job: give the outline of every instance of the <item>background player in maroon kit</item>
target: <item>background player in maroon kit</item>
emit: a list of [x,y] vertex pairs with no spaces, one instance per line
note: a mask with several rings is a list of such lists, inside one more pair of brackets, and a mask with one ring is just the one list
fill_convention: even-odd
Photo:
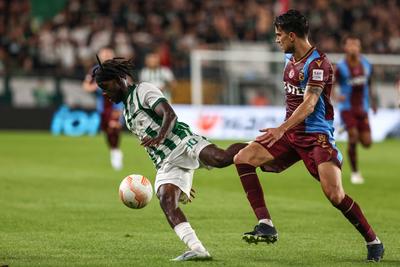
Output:
[[286,54],[286,65],[284,71],[284,85],[286,92],[286,119],[279,127],[260,130],[262,134],[235,156],[234,161],[243,186],[249,201],[259,222],[253,231],[244,234],[243,239],[249,243],[268,242],[275,242],[278,236],[265,203],[262,189],[255,169],[260,166],[263,171],[278,172],[282,171],[301,159],[310,173],[319,180],[324,193],[330,201],[356,228],[362,235],[367,243],[368,254],[366,258],[370,261],[380,261],[384,251],[383,245],[376,235],[364,216],[358,204],[344,192],[341,179],[341,154],[334,145],[333,132],[333,108],[329,100],[333,82],[333,70],[331,64],[324,54],[312,47],[308,40],[308,20],[296,10],[289,10],[288,12],[279,16],[275,20],[276,41]]
[[340,93],[337,98],[338,102],[338,108],[340,111],[341,118],[348,133],[348,155],[352,172],[350,181],[354,184],[363,184],[364,180],[360,172],[358,171],[356,146],[359,141],[363,147],[367,148],[371,146],[372,142],[371,134],[368,116],[369,102],[371,102],[371,107],[375,114],[377,110],[375,95],[371,87],[372,67],[366,58],[360,54],[361,50],[361,44],[360,39],[354,36],[347,36],[344,40],[344,50],[346,54],[345,58],[338,62],[336,66],[335,79],[340,87]]
[[[94,79],[91,71],[86,77],[82,85],[85,91],[95,93],[97,101],[96,109],[100,113],[101,117],[101,129],[105,134],[107,143],[110,150],[110,159],[112,167],[116,170],[122,169],[123,165],[123,153],[119,148],[120,138],[120,134],[122,126],[120,121],[123,106],[120,104],[115,104],[111,102],[108,98],[103,97],[101,89],[97,85]],[[102,62],[112,59],[115,57],[113,49],[110,47],[105,47],[99,50],[98,56]]]

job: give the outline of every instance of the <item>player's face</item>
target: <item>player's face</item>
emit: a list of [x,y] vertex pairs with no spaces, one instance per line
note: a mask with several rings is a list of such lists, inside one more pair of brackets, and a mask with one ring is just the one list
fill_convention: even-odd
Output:
[[276,41],[275,39],[276,42],[284,52],[285,53],[293,53],[294,51],[294,40],[292,35],[291,37],[291,33],[287,33],[282,30],[279,28],[275,27]]
[[348,39],[347,39],[344,45],[344,49],[345,53],[350,54],[348,55],[356,56],[360,54],[361,50],[361,44],[359,39],[355,38],[350,38]]
[[147,67],[151,68],[155,68],[159,66],[159,55],[155,53],[151,53],[146,56],[146,63]]
[[122,79],[118,79],[120,80],[114,80],[106,81],[102,82],[100,87],[101,87],[103,94],[103,96],[107,97],[109,100],[115,103],[118,103],[122,101],[124,96],[124,93],[123,93],[126,89],[126,83],[123,82]]

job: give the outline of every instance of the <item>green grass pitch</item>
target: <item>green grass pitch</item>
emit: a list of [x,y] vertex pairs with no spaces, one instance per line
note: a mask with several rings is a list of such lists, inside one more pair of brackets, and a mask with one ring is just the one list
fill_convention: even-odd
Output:
[[[155,170],[144,151],[133,136],[124,135],[122,141],[125,167],[121,172],[114,172],[109,165],[109,155],[102,136],[90,137],[56,137],[46,133],[2,131],[0,138],[0,265],[25,266],[218,266],[365,266],[366,251],[364,241],[358,233],[324,197],[317,182],[309,175],[301,162],[282,174],[259,173],[273,221],[279,231],[280,239],[275,245],[248,245],[241,240],[241,233],[252,229],[256,222],[234,168],[199,170],[195,173],[194,184],[197,194],[194,203],[182,207],[199,237],[214,257],[214,261],[204,262],[172,263],[168,260],[186,251],[185,247],[168,225],[155,197],[143,210],[132,210],[124,206],[118,198],[118,185],[126,175],[133,173],[143,174],[154,181]],[[366,179],[366,184],[359,186],[349,184],[349,165],[345,162],[343,179],[346,192],[359,202],[367,217],[386,246],[386,254],[381,266],[400,266],[400,167],[399,162],[400,140],[389,140],[375,145],[369,150],[359,150],[361,170]],[[216,142],[225,148],[231,142]],[[345,151],[345,144],[339,144],[340,150]]]

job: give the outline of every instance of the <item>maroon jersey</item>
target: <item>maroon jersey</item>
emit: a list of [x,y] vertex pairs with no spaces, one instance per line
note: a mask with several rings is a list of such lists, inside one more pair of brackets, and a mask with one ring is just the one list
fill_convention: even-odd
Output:
[[292,55],[286,55],[286,63],[284,71],[284,84],[286,92],[286,119],[288,119],[303,101],[306,86],[321,87],[323,90],[313,112],[301,123],[285,133],[282,137],[270,147],[265,143],[259,143],[264,146],[275,159],[262,166],[262,170],[270,172],[281,172],[296,162],[302,159],[308,171],[316,178],[319,179],[318,167],[321,163],[331,161],[340,168],[342,163],[343,158],[340,152],[336,147],[334,143],[333,132],[333,108],[330,102],[330,97],[333,81],[333,69],[331,64],[325,55],[314,48],[312,48],[301,60],[295,61]]
[[289,118],[297,107],[303,102],[303,98],[306,86],[321,87],[323,90],[313,112],[304,121],[293,128],[293,130],[308,133],[324,133],[333,139],[333,117],[334,119],[333,107],[330,101],[330,96],[333,84],[333,69],[331,64],[326,55],[314,48],[313,48],[300,60],[296,62],[291,54],[286,54],[286,62],[283,80],[286,93],[286,118],[285,120]]
[[345,97],[344,101],[338,103],[338,107],[340,111],[349,111],[347,110],[368,112],[369,106],[369,86],[372,73],[372,67],[368,61],[365,57],[361,56],[359,64],[352,66],[348,63],[346,59],[339,61],[336,66],[336,73],[335,71],[336,80],[340,87],[340,94]]

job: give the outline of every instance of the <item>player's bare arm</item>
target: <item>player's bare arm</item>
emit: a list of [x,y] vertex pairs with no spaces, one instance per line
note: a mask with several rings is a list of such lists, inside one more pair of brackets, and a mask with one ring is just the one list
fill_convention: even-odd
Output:
[[177,120],[177,117],[174,111],[167,101],[161,101],[154,109],[154,110],[158,116],[162,118],[162,124],[160,130],[160,131],[156,137],[152,138],[148,137],[144,138],[141,144],[142,145],[146,147],[155,146],[161,144],[172,130]]
[[281,138],[286,131],[294,127],[303,121],[308,116],[314,111],[314,109],[323,90],[323,88],[316,86],[308,85],[306,88],[303,101],[297,108],[289,118],[277,128],[270,128],[259,130],[264,133],[256,138],[256,141],[263,143],[267,143],[269,148],[277,141]]

